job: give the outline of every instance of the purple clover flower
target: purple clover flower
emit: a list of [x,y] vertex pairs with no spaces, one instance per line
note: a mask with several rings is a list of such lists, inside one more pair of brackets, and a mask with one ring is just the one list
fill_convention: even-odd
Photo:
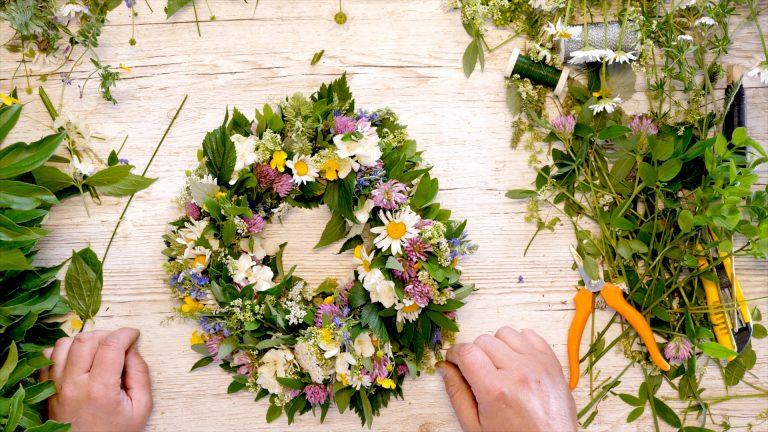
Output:
[[352,132],[356,131],[357,126],[355,120],[348,116],[343,115],[341,116],[335,116],[334,121],[333,132],[337,135],[341,135]]
[[396,180],[390,180],[386,182],[380,182],[372,192],[371,195],[375,205],[386,210],[393,210],[399,207],[399,205],[407,201],[407,189],[404,184]]
[[308,402],[313,405],[320,405],[324,403],[328,397],[328,388],[322,385],[318,384],[311,384],[304,387],[304,392],[306,396]]
[[286,197],[294,188],[294,183],[291,174],[280,174],[275,180],[272,185],[272,190],[282,198]]
[[405,364],[398,364],[396,368],[396,373],[400,376],[404,376],[410,373],[409,365]]
[[431,246],[418,237],[414,237],[407,240],[404,250],[410,262],[414,263],[418,261],[424,261],[428,258],[426,254],[432,250]]
[[330,321],[334,321],[334,319],[342,317],[342,312],[338,306],[332,303],[321,303],[316,312],[315,319],[315,327],[322,327],[324,319],[326,316]]
[[556,133],[565,136],[571,136],[575,128],[576,121],[575,116],[571,115],[566,115],[564,116],[560,116],[552,120],[551,124]]
[[429,303],[432,297],[432,288],[428,285],[417,279],[413,279],[409,284],[405,286],[404,291],[413,301],[421,307],[426,307]]
[[679,336],[675,336],[672,340],[668,342],[664,350],[665,357],[673,364],[681,364],[690,358],[693,353],[693,346],[687,338]]
[[656,124],[648,117],[644,116],[635,116],[630,122],[628,126],[635,134],[643,133],[647,135],[656,135],[658,132],[658,128]]
[[260,233],[258,232],[262,231],[266,224],[265,220],[258,214],[254,214],[253,217],[246,217],[242,218],[248,232],[248,233],[253,234]]
[[202,215],[201,208],[195,203],[191,201],[185,204],[185,212],[187,216],[191,219],[196,221],[200,220]]

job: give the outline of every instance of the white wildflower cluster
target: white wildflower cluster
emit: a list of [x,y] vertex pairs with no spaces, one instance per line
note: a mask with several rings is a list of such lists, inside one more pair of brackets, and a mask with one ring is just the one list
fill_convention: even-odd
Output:
[[286,316],[286,319],[289,325],[297,325],[303,321],[307,313],[306,309],[302,305],[302,304],[295,300],[288,300],[284,303],[289,312]]
[[260,319],[263,315],[264,306],[258,304],[251,300],[243,299],[235,299],[228,305],[217,310],[216,312],[229,315],[234,318],[233,324],[239,324],[241,325],[255,321],[256,319]]

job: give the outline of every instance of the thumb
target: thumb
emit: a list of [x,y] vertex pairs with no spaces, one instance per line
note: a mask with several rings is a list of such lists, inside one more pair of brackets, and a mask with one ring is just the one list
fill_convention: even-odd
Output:
[[470,432],[481,431],[476,400],[470,386],[461,373],[458,367],[451,363],[443,361],[436,365],[443,378],[446,391],[461,426],[465,432]]

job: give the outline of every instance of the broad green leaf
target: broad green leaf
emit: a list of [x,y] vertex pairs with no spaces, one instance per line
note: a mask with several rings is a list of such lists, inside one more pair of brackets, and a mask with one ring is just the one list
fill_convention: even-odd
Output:
[[190,371],[194,371],[195,370],[206,366],[212,363],[213,362],[213,358],[209,356],[202,358],[195,362],[191,368]]
[[645,401],[644,401],[637,397],[630,394],[624,393],[620,393],[622,394],[619,394],[620,399],[629,405],[633,406],[638,407],[645,405]]
[[63,133],[47,136],[38,141],[29,144],[21,143],[16,143],[0,150],[0,179],[7,179],[12,178],[33,170],[41,165],[50,158],[61,143],[65,136],[64,132]]
[[11,341],[9,348],[8,353],[2,367],[0,367],[0,390],[5,386],[12,371],[15,369],[18,362],[18,353],[15,341]]
[[681,231],[685,233],[690,232],[693,227],[693,214],[687,209],[683,209],[678,215],[678,224],[680,227]]
[[638,406],[631,411],[627,417],[626,421],[627,423],[631,423],[638,419],[644,412],[644,406]]
[[668,181],[673,179],[680,171],[682,167],[682,161],[679,159],[671,159],[666,161],[659,167],[658,172],[658,179],[662,181]]
[[512,199],[523,199],[533,197],[538,195],[537,191],[532,190],[520,189],[513,189],[506,192],[505,197]]
[[470,42],[465,51],[463,55],[462,61],[464,73],[467,78],[471,75],[474,70],[478,60],[479,53],[477,44],[473,38]]
[[343,413],[349,405],[350,400],[355,391],[354,388],[346,387],[347,388],[342,388],[335,392],[334,396],[334,400],[340,413]]
[[362,389],[359,393],[361,399],[364,417],[366,425],[370,429],[372,424],[373,418],[372,408],[366,390]]
[[737,353],[716,342],[709,341],[698,344],[699,349],[701,349],[704,354],[710,357],[717,359],[727,359],[736,356]]
[[654,186],[658,180],[658,174],[655,168],[651,165],[645,162],[641,162],[639,168],[639,172],[640,178],[645,186],[650,187]]
[[24,410],[24,403],[25,391],[23,387],[19,387],[18,389],[11,398],[9,403],[8,416],[6,420],[3,432],[11,432],[15,431],[22,417]]
[[432,179],[428,173],[422,176],[414,192],[410,202],[412,207],[415,209],[420,209],[430,204],[435,198],[439,189],[439,183],[437,179]]
[[618,242],[616,250],[619,255],[625,259],[630,260],[634,252],[628,240],[623,238],[621,238]]
[[756,339],[762,339],[768,336],[768,332],[765,327],[761,324],[757,323],[753,323],[753,332],[752,336]]
[[223,185],[228,184],[233,174],[236,161],[236,157],[235,146],[226,132],[226,128],[222,126],[212,131],[207,133],[203,141],[203,152],[208,170],[217,178],[218,184]]
[[71,261],[65,276],[65,290],[68,302],[70,306],[83,322],[93,318],[98,313],[101,303],[101,295],[103,282],[101,264],[95,254],[90,248],[86,248],[72,254]]
[[348,220],[357,222],[354,213],[354,205],[353,201],[354,187],[356,180],[355,176],[349,175],[344,179],[337,181],[329,182],[325,190],[323,197],[323,201],[333,213],[338,213]]
[[24,270],[32,268],[24,254],[18,249],[10,249],[8,250],[3,250],[0,256],[0,271],[13,270]]
[[43,165],[32,171],[32,174],[39,185],[46,188],[52,192],[55,193],[67,187],[75,186],[75,182],[72,177],[55,167]]
[[1,144],[13,128],[17,122],[20,116],[23,105],[19,104],[15,104],[8,106],[3,106],[0,110],[0,142]]
[[680,428],[682,425],[681,421],[677,414],[665,403],[661,400],[655,397],[654,396],[653,400],[655,411],[659,418],[660,418],[668,424],[676,428]]
[[156,180],[131,173],[132,166],[128,165],[117,165],[103,169],[90,176],[85,180],[85,184],[96,187],[99,192],[105,195],[120,197],[132,195],[150,186]]
[[[590,278],[594,280],[599,280],[601,276],[599,268],[600,268],[594,258],[588,255],[582,257],[585,272]],[[583,281],[586,283],[589,281]]]
[[3,214],[0,214],[0,241],[19,242],[41,239],[47,232],[41,228],[35,227],[28,227],[19,225],[14,222]]
[[267,423],[270,423],[279,418],[282,413],[283,407],[279,405],[270,404],[270,405],[267,411],[266,417]]
[[611,140],[625,135],[631,131],[631,129],[627,127],[622,125],[615,124],[605,128],[598,133],[598,138],[602,140]]
[[40,425],[28,428],[25,432],[69,432],[71,428],[71,425],[67,423],[61,423],[51,420],[49,420],[44,423]]
[[341,239],[347,234],[347,225],[344,217],[339,214],[334,212],[325,227],[320,239],[314,248],[321,248]]
[[167,5],[165,8],[166,18],[169,18],[185,6],[189,4],[192,0],[168,0]]
[[304,382],[298,379],[286,377],[277,377],[276,380],[283,386],[291,389],[302,390],[306,385]]
[[20,210],[30,210],[39,206],[43,203],[53,205],[57,204],[59,201],[47,188],[33,184],[24,182],[5,180],[0,180],[0,208],[5,207]]
[[455,332],[459,332],[459,329],[455,321],[454,321],[441,312],[439,312],[427,309],[425,312],[431,321],[437,325],[444,330]]
[[665,161],[673,155],[674,151],[674,141],[670,139],[666,138],[657,138],[649,140],[650,148],[652,153],[652,157],[656,160],[661,161]]

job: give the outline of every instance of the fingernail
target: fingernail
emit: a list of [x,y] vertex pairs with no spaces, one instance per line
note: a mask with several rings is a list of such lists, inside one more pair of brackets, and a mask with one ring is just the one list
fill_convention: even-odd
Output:
[[445,365],[443,361],[436,363],[435,368],[436,366],[436,370],[441,377],[445,377],[446,373],[447,375],[447,369],[446,371]]

